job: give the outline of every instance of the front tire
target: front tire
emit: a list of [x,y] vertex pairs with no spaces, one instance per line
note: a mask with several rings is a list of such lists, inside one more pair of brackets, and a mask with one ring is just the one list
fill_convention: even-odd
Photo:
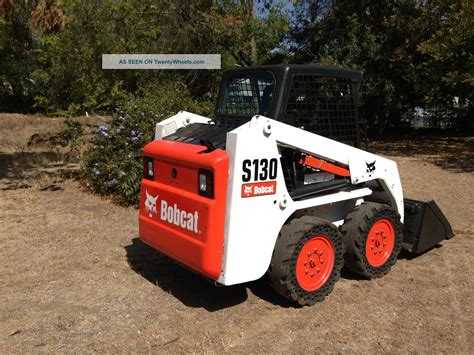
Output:
[[395,263],[400,252],[403,239],[403,227],[400,219],[400,215],[390,207],[386,205],[375,203],[364,203],[354,208],[347,216],[341,229],[346,249],[345,262],[345,267],[351,271],[365,278],[370,279],[377,278],[386,275]]
[[281,295],[289,300],[302,306],[311,305],[324,299],[333,289],[335,282],[340,278],[340,271],[344,262],[344,246],[341,235],[335,226],[328,222],[312,216],[304,216],[292,220],[282,228],[276,243],[269,271],[270,280],[274,289]]

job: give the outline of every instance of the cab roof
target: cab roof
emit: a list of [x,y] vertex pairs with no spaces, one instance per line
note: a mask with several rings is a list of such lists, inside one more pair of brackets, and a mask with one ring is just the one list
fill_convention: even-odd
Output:
[[355,81],[360,81],[362,77],[362,71],[343,67],[321,65],[317,64],[280,64],[276,65],[260,65],[245,67],[238,67],[226,70],[226,74],[232,74],[240,72],[245,72],[261,70],[266,70],[283,75],[289,72],[312,73],[319,74],[325,76],[348,77]]

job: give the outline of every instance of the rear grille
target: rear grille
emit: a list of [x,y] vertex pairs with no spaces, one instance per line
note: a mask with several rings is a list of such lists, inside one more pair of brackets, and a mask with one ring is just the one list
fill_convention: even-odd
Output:
[[226,135],[229,130],[225,125],[219,124],[212,124],[194,123],[179,129],[174,133],[170,135],[163,138],[164,140],[175,141],[192,144],[200,145],[204,142],[208,142],[212,144],[215,148],[220,148],[225,149],[226,139]]

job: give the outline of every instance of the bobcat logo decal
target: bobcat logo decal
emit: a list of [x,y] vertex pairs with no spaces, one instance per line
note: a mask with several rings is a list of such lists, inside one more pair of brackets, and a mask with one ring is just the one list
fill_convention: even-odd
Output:
[[367,167],[366,172],[370,174],[370,173],[374,172],[376,168],[375,165],[376,162],[375,159],[373,163],[367,163],[366,161],[366,165]]
[[156,205],[159,194],[154,197],[148,193],[147,189],[146,191],[146,195],[145,208],[148,213],[148,215],[150,218],[155,214],[157,213]]
[[241,193],[241,198],[253,197],[276,194],[277,181],[267,181],[265,182],[258,182],[252,183],[242,184]]

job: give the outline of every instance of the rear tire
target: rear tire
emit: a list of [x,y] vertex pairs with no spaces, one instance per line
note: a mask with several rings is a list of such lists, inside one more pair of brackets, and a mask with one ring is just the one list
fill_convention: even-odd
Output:
[[268,273],[273,287],[278,293],[289,300],[302,306],[311,305],[324,299],[333,289],[335,282],[340,278],[340,272],[344,262],[344,244],[341,235],[335,226],[328,222],[312,216],[304,216],[292,220],[282,228],[277,240]]
[[400,219],[400,215],[390,207],[386,205],[374,203],[363,203],[348,214],[341,229],[346,250],[345,259],[345,267],[355,273],[365,278],[370,279],[377,278],[386,275],[395,263],[400,252],[403,239],[403,227]]

